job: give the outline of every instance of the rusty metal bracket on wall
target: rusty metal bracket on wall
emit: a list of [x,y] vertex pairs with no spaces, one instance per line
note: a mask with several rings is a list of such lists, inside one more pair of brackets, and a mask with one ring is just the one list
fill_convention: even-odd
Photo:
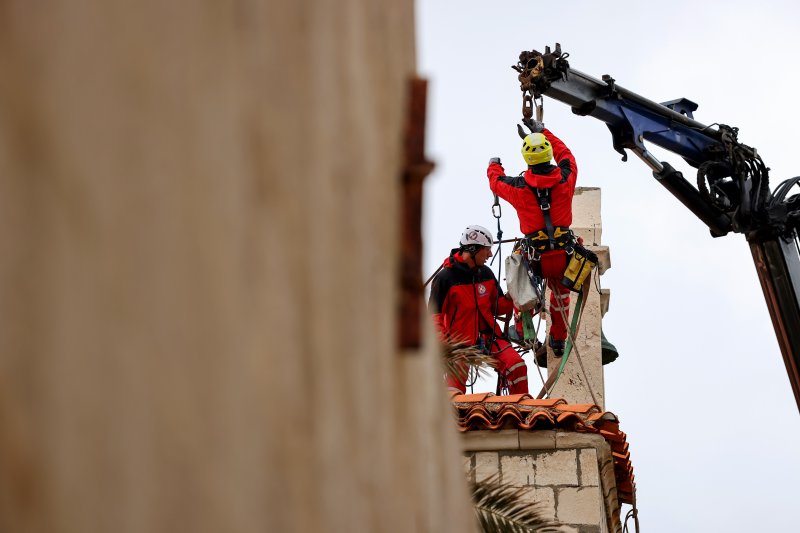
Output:
[[427,96],[427,80],[419,78],[409,79],[404,137],[404,165],[401,178],[402,182],[401,235],[399,282],[400,286],[398,318],[398,345],[400,349],[418,349],[421,344],[421,324],[423,304],[422,263],[422,230],[421,226],[423,182],[425,177],[432,171],[434,164],[425,159],[425,131]]

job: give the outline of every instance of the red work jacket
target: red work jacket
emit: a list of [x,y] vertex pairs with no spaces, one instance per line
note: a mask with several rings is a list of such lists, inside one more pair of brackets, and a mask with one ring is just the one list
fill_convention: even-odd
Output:
[[433,280],[429,303],[429,309],[439,332],[448,340],[478,345],[478,340],[481,335],[491,335],[493,328],[496,336],[502,336],[502,332],[495,320],[495,305],[499,311],[498,315],[508,314],[513,308],[513,304],[503,293],[491,269],[487,265],[472,270],[465,262],[458,250],[454,249],[445,261],[442,269]]

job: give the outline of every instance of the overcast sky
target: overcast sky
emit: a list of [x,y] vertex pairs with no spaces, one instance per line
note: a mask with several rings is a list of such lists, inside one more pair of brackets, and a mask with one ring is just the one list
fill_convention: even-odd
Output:
[[[631,153],[626,164],[613,149],[606,125],[592,118],[573,115],[567,105],[545,98],[544,122],[571,147],[579,167],[578,185],[602,187],[603,244],[610,246],[612,267],[601,280],[611,291],[610,309],[603,322],[605,335],[619,349],[620,359],[605,368],[606,409],[617,414],[628,437],[636,479],[642,532],[702,532],[799,531],[796,504],[800,474],[800,419],[745,237],[735,234],[713,240],[705,226],[653,179],[648,168]],[[723,123],[740,128],[739,141],[757,148],[771,172],[771,187],[800,173],[798,140],[800,124],[800,4],[792,2],[578,2],[417,0],[419,71],[429,79],[428,155],[438,166],[426,183],[424,275],[432,273],[455,245],[465,225],[478,223],[496,231],[485,170],[489,157],[500,155],[509,174],[524,170],[515,125],[521,116],[521,98],[516,73],[510,68],[522,50],[538,49],[560,42],[573,68],[598,78],[609,73],[622,86],[659,103],[684,96],[700,105],[693,117],[704,124]],[[673,154],[654,149],[659,158],[671,162],[693,183],[696,173]],[[505,205],[502,222],[506,238],[520,234],[512,207]],[[528,358],[532,389],[539,379]]]

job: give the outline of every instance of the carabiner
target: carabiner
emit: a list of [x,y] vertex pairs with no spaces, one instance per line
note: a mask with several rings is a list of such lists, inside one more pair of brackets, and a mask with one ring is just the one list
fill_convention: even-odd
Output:
[[536,109],[536,119],[539,123],[543,121],[543,96],[540,95],[535,101]]

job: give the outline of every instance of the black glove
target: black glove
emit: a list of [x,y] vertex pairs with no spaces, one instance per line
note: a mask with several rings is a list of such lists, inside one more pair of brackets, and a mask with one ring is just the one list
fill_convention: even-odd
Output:
[[535,120],[531,122],[531,129],[533,133],[540,133],[544,131],[545,126],[543,122],[535,121]]
[[489,165],[496,163],[497,164],[501,164],[501,160],[500,157],[492,157],[489,161]]

